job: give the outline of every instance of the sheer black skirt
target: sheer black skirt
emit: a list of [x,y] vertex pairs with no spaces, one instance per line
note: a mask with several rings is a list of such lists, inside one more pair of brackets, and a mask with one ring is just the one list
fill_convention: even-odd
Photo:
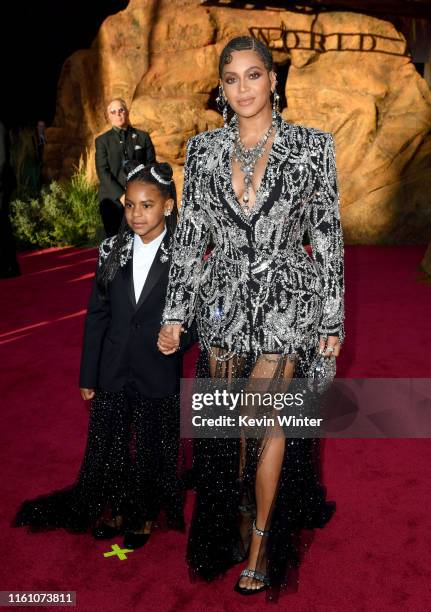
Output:
[[76,532],[85,532],[102,521],[117,516],[122,516],[125,528],[140,529],[144,521],[156,519],[162,509],[165,513],[168,527],[182,529],[184,525],[183,512],[183,490],[178,474],[179,432],[179,395],[174,395],[159,399],[145,398],[130,387],[120,392],[97,391],[91,405],[87,445],[82,465],[76,483],[67,488],[24,502],[16,515],[13,526],[28,526],[34,531],[63,528]]
[[[196,492],[196,500],[188,542],[187,557],[192,575],[211,580],[234,565],[247,559],[252,532],[252,523],[256,516],[256,474],[265,452],[267,440],[254,438],[244,439],[212,439],[194,440],[193,476]],[[326,502],[326,492],[321,482],[320,440],[308,438],[286,439],[278,483],[266,524],[258,527],[270,532],[261,539],[257,562],[253,568],[269,579],[268,599],[276,600],[281,588],[286,587],[293,591],[297,589],[298,571],[301,557],[313,534],[305,531],[323,527],[335,512],[335,502]],[[238,358],[225,362],[216,362],[209,353],[202,351],[199,358],[196,376],[200,378],[215,377],[225,379],[231,377],[247,378],[256,375],[270,380],[281,379],[294,369],[295,378],[304,378],[315,350],[297,355],[294,359],[280,355]]]

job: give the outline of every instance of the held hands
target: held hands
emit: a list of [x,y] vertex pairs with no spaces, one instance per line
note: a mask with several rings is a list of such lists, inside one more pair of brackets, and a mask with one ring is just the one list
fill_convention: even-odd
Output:
[[169,355],[174,353],[179,350],[180,340],[180,334],[184,329],[181,324],[169,324],[167,325],[163,325],[159,333],[157,345],[159,350],[165,355]]
[[93,389],[84,388],[80,388],[80,391],[82,399],[86,401],[93,399],[95,395],[95,390]]
[[325,336],[320,336],[319,344],[319,348],[321,353],[324,357],[332,357],[330,356],[338,357],[340,353],[341,348],[341,344],[338,336],[328,336],[326,341]]

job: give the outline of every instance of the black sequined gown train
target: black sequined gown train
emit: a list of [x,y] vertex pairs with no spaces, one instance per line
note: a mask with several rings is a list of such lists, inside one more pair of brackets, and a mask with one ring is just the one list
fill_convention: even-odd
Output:
[[23,503],[14,519],[14,526],[28,526],[35,531],[63,528],[76,532],[85,532],[102,521],[117,516],[124,517],[124,528],[140,529],[145,520],[156,520],[161,509],[165,510],[168,527],[183,529],[183,493],[177,470],[179,442],[179,396],[175,395],[164,398],[145,398],[131,387],[119,392],[98,391],[92,401],[86,450],[76,483],[71,486]]
[[[199,135],[189,140],[181,216],[175,241],[163,322],[189,324],[194,318],[197,322],[201,351],[196,376],[227,379],[256,377],[273,381],[306,376],[321,335],[338,335],[343,342],[344,299],[343,246],[340,222],[336,170],[332,136],[322,131],[286,123],[277,115],[275,122],[276,132],[264,174],[251,211],[244,213],[233,191],[231,165],[236,130],[235,117],[229,126]],[[192,572],[206,579],[211,579],[247,556],[252,521],[256,511],[255,478],[267,441],[264,434],[261,439],[244,441],[228,439],[195,440],[194,467],[197,496],[190,533],[187,556]],[[293,579],[300,560],[300,538],[302,529],[322,528],[334,512],[335,504],[325,500],[325,490],[320,481],[320,441],[313,439],[286,439],[280,476],[266,525],[258,528],[270,531],[261,541],[256,569],[270,580],[269,598],[276,598],[279,589]],[[306,230],[311,240],[313,258],[303,249],[302,240]],[[211,238],[214,247],[206,262],[202,257]]]

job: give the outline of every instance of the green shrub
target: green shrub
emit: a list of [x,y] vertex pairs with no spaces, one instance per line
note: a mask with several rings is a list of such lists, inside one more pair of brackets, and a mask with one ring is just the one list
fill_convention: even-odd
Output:
[[14,228],[16,238],[20,248],[77,245],[95,245],[103,238],[103,231],[99,211],[96,186],[88,181],[82,160],[73,175],[68,181],[62,183],[55,181],[43,187],[38,198],[31,198],[26,201],[19,199],[12,202],[11,220]]

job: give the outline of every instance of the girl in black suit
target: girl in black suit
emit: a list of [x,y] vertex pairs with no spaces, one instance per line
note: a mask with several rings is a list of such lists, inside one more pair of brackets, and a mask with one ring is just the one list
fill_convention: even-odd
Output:
[[171,244],[177,216],[176,194],[170,165],[154,163],[148,166],[139,165],[128,173],[124,219],[118,235],[105,240],[100,247],[97,273],[93,286],[86,319],[81,363],[80,388],[83,399],[91,401],[90,423],[86,452],[76,485],[24,503],[15,518],[15,526],[29,525],[33,529],[64,527],[77,531],[85,531],[91,527],[95,538],[109,538],[125,532],[124,545],[128,548],[138,548],[148,540],[152,523],[157,517],[161,509],[165,510],[168,526],[183,529],[182,493],[177,472],[179,440],[179,389],[182,370],[182,353],[190,342],[190,333],[182,334],[184,339],[171,356],[165,356],[157,349],[157,339],[167,287]]

